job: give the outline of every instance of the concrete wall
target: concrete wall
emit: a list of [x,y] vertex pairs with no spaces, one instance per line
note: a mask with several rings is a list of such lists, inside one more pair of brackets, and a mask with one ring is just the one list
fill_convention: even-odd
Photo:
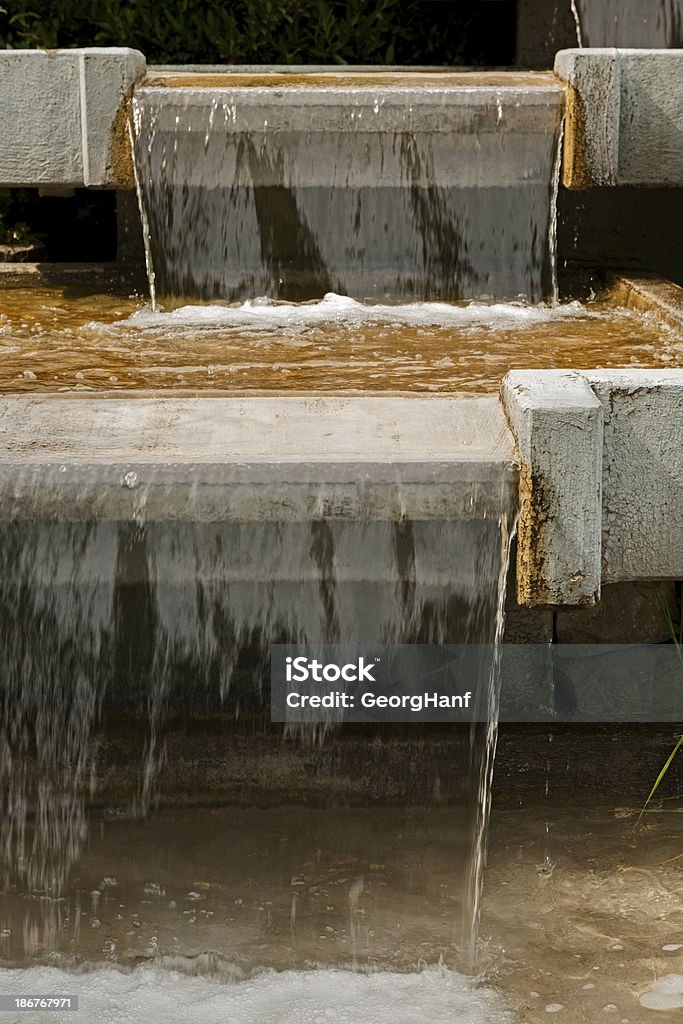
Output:
[[522,605],[591,605],[600,599],[601,582],[683,578],[683,370],[614,370],[575,373],[564,371],[518,371],[508,374],[503,383],[503,400],[517,441],[521,465],[521,508],[517,566],[517,588]]
[[56,187],[91,186],[130,187],[132,183],[124,105],[135,83],[143,77],[146,67],[145,57],[137,51],[126,48],[48,50],[0,50],[0,186],[23,186]]
[[570,85],[567,105],[563,175],[564,184],[570,188],[587,188],[603,186],[680,186],[683,182],[683,50],[605,49],[584,50],[572,49],[558,52],[555,62],[555,73]]

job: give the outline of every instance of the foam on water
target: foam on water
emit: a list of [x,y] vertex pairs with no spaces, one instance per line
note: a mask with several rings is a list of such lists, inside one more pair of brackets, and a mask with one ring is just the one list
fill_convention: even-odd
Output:
[[[76,975],[50,967],[36,967],[23,970],[0,970],[0,988],[13,994],[57,993],[79,995],[79,1007],[89,1024],[136,1024],[143,1019],[148,1024],[170,1024],[200,1021],[204,1024],[425,1024],[507,1024],[512,1018],[492,990],[478,987],[471,979],[439,967],[412,974],[386,973],[365,974],[331,970],[267,972],[251,980],[231,984],[145,965],[129,973],[106,967]],[[44,1024],[63,1015],[42,1011],[21,1013],[21,1020],[29,1024]]]
[[329,291],[319,302],[286,303],[257,297],[240,304],[187,305],[184,296],[157,314],[143,308],[140,298],[90,292],[74,297],[53,286],[7,289],[0,315],[0,392],[165,390],[189,388],[211,393],[230,391],[327,392],[331,391],[498,392],[502,377],[511,369],[586,369],[598,366],[674,366],[683,363],[683,346],[677,333],[652,315],[613,306],[604,299],[534,306],[522,302],[451,304],[440,302],[416,302],[403,305],[371,304]]
[[482,326],[492,329],[501,329],[587,318],[598,318],[604,314],[588,309],[578,301],[558,305],[511,303],[488,304],[475,302],[464,305],[436,302],[421,302],[402,304],[369,304],[329,291],[320,301],[301,303],[278,302],[262,297],[234,305],[185,305],[167,312],[155,312],[147,308],[136,311],[116,325],[122,327],[129,323],[142,328],[204,327],[273,329],[286,327],[292,329],[342,322],[346,326],[369,324],[386,324],[422,327],[432,326],[462,328]]
[[674,1009],[683,1008],[683,975],[677,974],[670,974],[662,977],[653,983],[650,990],[641,996],[640,1002],[643,1007],[654,1010],[666,1011]]

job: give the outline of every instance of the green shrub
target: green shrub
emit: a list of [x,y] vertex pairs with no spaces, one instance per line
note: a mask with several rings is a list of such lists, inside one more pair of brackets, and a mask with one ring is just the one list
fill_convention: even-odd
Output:
[[151,63],[214,63],[451,64],[500,62],[514,44],[514,5],[504,0],[482,4],[472,0],[456,3],[419,0],[183,0],[0,0],[0,48],[55,48],[59,47],[125,45],[141,49]]

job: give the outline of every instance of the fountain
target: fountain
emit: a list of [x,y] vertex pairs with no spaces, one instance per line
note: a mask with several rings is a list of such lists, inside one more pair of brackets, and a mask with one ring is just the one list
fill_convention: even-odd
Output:
[[[9,641],[1,647],[0,798],[3,819],[0,954],[15,967],[57,956],[242,978],[259,999],[261,969],[388,968],[400,973],[436,961],[474,969],[499,714],[533,715],[541,698],[501,691],[500,655],[512,555],[518,604],[545,609],[594,605],[605,584],[683,575],[680,521],[681,300],[676,286],[623,274],[573,282],[585,301],[567,301],[558,209],[563,190],[680,183],[678,84],[665,99],[676,139],[643,128],[679,55],[573,51],[559,55],[555,73],[249,69],[146,69],[142,54],[119,50],[4,54],[0,63],[36,89],[57,81],[66,110],[57,156],[34,154],[48,115],[20,98],[9,113],[24,124],[0,160],[0,182],[49,188],[106,187],[138,194],[150,301],[108,290],[72,269],[34,267],[0,275],[6,287],[0,373],[0,613]],[[303,727],[271,722],[269,658],[273,644],[487,645],[493,658],[475,687],[483,720],[464,725],[341,722],[333,716]],[[574,5],[584,44],[598,31],[589,4]],[[481,1011],[457,990],[468,1023]]]
[[565,93],[551,76],[328,73],[318,75],[234,74],[219,76],[155,75],[134,94],[133,115],[141,207],[148,230],[156,289],[163,295],[235,300],[264,294],[277,299],[310,299],[332,291],[366,299],[406,299],[513,298],[523,294],[535,302],[552,292],[553,273],[549,247],[553,174]]

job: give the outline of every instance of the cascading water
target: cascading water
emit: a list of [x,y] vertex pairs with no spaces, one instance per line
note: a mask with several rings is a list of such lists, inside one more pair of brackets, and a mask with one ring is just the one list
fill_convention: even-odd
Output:
[[[102,773],[97,738],[122,711],[146,725],[131,760],[136,783],[122,814],[144,814],[164,792],[164,750],[172,719],[219,718],[226,736],[282,736],[269,720],[269,652],[272,643],[496,644],[500,641],[514,507],[508,463],[497,461],[480,477],[451,480],[461,499],[458,509],[435,502],[425,514],[411,514],[411,494],[426,483],[405,483],[393,463],[353,468],[360,496],[355,506],[331,501],[326,486],[308,478],[303,452],[295,474],[267,516],[258,479],[214,497],[208,522],[193,485],[177,518],[149,513],[147,487],[133,469],[123,474],[122,488],[135,495],[133,515],[123,517],[107,504],[97,479],[82,479],[75,493],[85,521],[56,522],[61,481],[55,472],[38,489],[35,506],[20,512],[13,495],[0,536],[3,614],[23,641],[3,646],[3,755],[0,796],[9,826],[2,849],[7,892],[0,900],[0,924],[8,936],[7,956],[76,948],[84,909],[76,875],[87,826],[86,801]],[[494,76],[422,79],[308,79],[302,83],[229,77],[215,87],[143,87],[133,99],[135,175],[142,215],[152,297],[309,299],[336,290],[364,299],[557,298],[555,212],[564,93],[544,76],[512,86]],[[429,950],[449,951],[456,940],[473,960],[479,915],[498,713],[499,682],[496,658],[484,677],[474,682],[485,717],[440,764],[430,755],[428,726],[400,780],[366,781],[372,813],[381,793],[420,813],[419,830],[438,829],[451,855],[442,883],[407,873],[404,888],[429,902]],[[355,854],[326,913],[345,913],[331,959],[360,965],[400,955],[402,967],[424,960],[424,947],[407,933],[396,947],[362,904],[367,900],[378,922],[388,915],[370,873],[384,867]],[[286,915],[286,929],[299,941],[304,915],[288,880],[267,901],[267,921]],[[342,744],[349,727],[332,721],[295,737],[311,749],[306,768],[314,773],[320,745]],[[412,743],[412,728],[387,725],[360,728],[367,745]],[[17,909],[18,885],[54,909],[37,923],[35,910]],[[368,496],[378,475],[395,472],[380,513]],[[316,947],[302,947],[302,963],[323,957],[315,914],[308,913]],[[98,929],[108,874],[95,890],[90,926]],[[292,488],[307,486],[306,514],[292,514]],[[363,842],[382,848],[385,837],[369,822]],[[168,952],[156,931],[143,955]],[[465,806],[464,818],[443,822],[443,808]],[[231,954],[230,928],[221,940]]]
[[[126,710],[147,723],[147,739],[140,738],[137,792],[129,811],[143,813],[163,789],[163,748],[168,716],[222,714],[248,735],[268,731],[270,643],[491,643],[500,638],[512,512],[509,472],[504,469],[463,489],[462,508],[476,509],[483,485],[501,512],[492,517],[406,520],[402,484],[397,479],[391,514],[382,520],[320,518],[310,521],[196,521],[189,506],[187,522],[147,522],[144,489],[136,496],[137,518],[131,522],[28,523],[22,516],[0,530],[0,555],[3,561],[2,613],[13,642],[2,645],[3,757],[0,790],[5,822],[2,854],[5,894],[0,900],[0,925],[14,936],[5,953],[16,958],[73,943],[84,912],[74,909],[86,898],[70,880],[87,834],[86,801],[96,792],[98,739],[111,714]],[[499,686],[494,674],[481,682],[489,717],[485,740],[438,770],[420,796],[427,809],[467,798],[472,823],[457,840],[465,859],[452,865],[450,914],[462,917],[462,942],[472,943],[478,912]],[[35,902],[18,928],[17,884],[41,902],[44,916],[37,918]],[[352,949],[361,962],[372,953],[371,920]],[[85,500],[89,485],[82,485],[78,500]],[[93,480],[91,497],[96,501],[99,487]],[[348,882],[359,890],[362,875]],[[339,730],[328,725],[328,741]],[[313,732],[303,742],[317,742]]]
[[147,224],[158,295],[234,300],[261,294],[280,299],[310,299],[334,291],[365,299],[440,299],[525,297],[534,302],[552,294],[553,272],[548,244],[554,164],[564,98],[556,82],[528,75],[515,84],[498,75],[378,76],[251,76],[234,73],[204,87],[200,77],[189,85],[144,86],[133,99],[135,150],[143,222]]
[[571,0],[577,27],[578,46],[597,47],[653,48],[676,48],[683,45],[683,0],[583,0]]
[[[473,78],[414,82],[330,77],[251,79],[237,75],[204,89],[199,82],[139,89],[134,100],[136,181],[154,282],[163,295],[235,300],[262,293],[276,299],[311,299],[333,290],[367,299],[518,297],[558,300],[556,222],[561,163],[563,96],[551,89],[531,111],[508,84]],[[478,799],[469,878],[466,941],[473,955],[479,915],[497,721],[497,680],[495,667],[489,682],[486,733],[474,743]],[[349,642],[362,640],[368,620],[365,613],[347,630],[336,620],[319,639]],[[372,635],[396,642],[405,637],[405,614],[392,607],[384,625]],[[478,640],[500,639],[505,572],[496,581],[498,628],[479,633]],[[509,530],[509,510],[501,514],[500,527],[506,538]],[[440,625],[433,640],[454,636]],[[330,594],[322,590],[317,598],[325,604]]]
[[91,781],[94,753],[92,741],[104,691],[102,669],[109,657],[113,615],[115,533],[108,524],[92,524],[82,528],[65,523],[43,526],[25,523],[2,525],[0,606],[6,642],[3,646],[0,778],[0,801],[3,823],[3,872],[5,885],[18,878],[32,889],[58,895],[86,833],[83,797]]

